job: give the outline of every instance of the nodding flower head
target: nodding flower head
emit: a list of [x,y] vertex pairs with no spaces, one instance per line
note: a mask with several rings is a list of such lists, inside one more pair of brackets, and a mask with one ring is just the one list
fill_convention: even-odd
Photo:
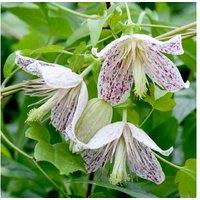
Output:
[[167,150],[163,150],[158,147],[155,143],[143,130],[138,128],[132,124],[127,122],[115,122],[104,127],[99,130],[91,139],[86,145],[88,149],[83,152],[83,157],[85,161],[86,168],[89,172],[93,172],[102,167],[109,161],[114,163],[111,175],[110,176],[110,181],[113,185],[130,179],[130,172],[131,172],[142,178],[149,180],[157,184],[163,183],[165,176],[161,167],[152,150],[159,152],[163,155],[168,156],[172,152],[173,148]]
[[23,56],[17,51],[15,63],[25,71],[31,74],[35,75],[39,77],[39,79],[30,80],[26,82],[25,87],[25,91],[27,95],[31,96],[35,96],[42,97],[42,99],[33,105],[40,104],[42,105],[37,108],[32,109],[29,113],[27,120],[28,122],[33,121],[41,120],[50,113],[51,122],[55,128],[62,132],[68,138],[66,131],[69,127],[74,126],[81,115],[87,103],[88,99],[88,94],[86,86],[81,76],[71,71],[71,69],[65,67],[60,65],[45,62],[31,58]]
[[133,34],[131,35],[125,35],[120,38],[115,40],[109,44],[103,49],[98,53],[96,49],[92,49],[92,53],[98,57],[103,59],[103,64],[100,73],[98,83],[98,91],[99,97],[112,104],[112,105],[116,105],[122,103],[126,100],[130,93],[131,88],[134,82],[134,89],[135,95],[140,98],[144,97],[147,90],[148,82],[148,77],[154,82],[163,88],[168,91],[173,92],[177,91],[183,88],[189,88],[189,82],[184,83],[184,82],[177,68],[173,62],[166,57],[163,53],[175,55],[183,54],[183,51],[181,42],[181,38],[180,34],[165,42],[162,42],[149,36],[141,34]]

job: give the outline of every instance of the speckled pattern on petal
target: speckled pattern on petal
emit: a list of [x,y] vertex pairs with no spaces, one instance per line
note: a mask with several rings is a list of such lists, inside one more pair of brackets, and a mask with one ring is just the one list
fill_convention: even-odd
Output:
[[104,60],[102,68],[99,75],[98,86],[98,91],[99,97],[110,103],[112,104],[110,105],[116,105],[121,103],[125,101],[128,96],[133,83],[133,78],[132,69],[127,65],[131,65],[131,62],[124,64],[127,61],[123,58],[124,56],[124,51],[117,49],[119,48],[114,48],[112,54],[111,54]]
[[172,92],[179,91],[180,89],[188,87],[187,83],[184,83],[184,82],[179,71],[173,62],[166,57],[166,56],[159,52],[152,50],[154,49],[148,48],[150,49],[145,52],[146,57],[143,64],[144,64],[145,70],[148,76],[156,83],[168,91]]

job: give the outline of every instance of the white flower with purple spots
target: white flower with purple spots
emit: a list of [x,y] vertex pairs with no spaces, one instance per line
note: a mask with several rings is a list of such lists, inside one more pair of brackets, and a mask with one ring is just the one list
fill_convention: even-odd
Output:
[[135,173],[139,177],[149,180],[157,184],[159,184],[163,182],[165,178],[163,171],[152,150],[159,152],[163,155],[167,156],[173,151],[172,147],[167,150],[163,150],[159,148],[156,144],[143,130],[138,128],[132,124],[127,122],[116,122],[106,126],[99,130],[91,140],[86,145],[88,149],[84,151],[83,156],[88,172],[93,172],[100,168],[104,166],[107,161],[114,163],[111,175],[110,176],[110,180],[112,184],[116,184],[131,179],[128,171],[127,173],[127,165],[129,170],[129,171]]
[[132,85],[134,82],[134,91],[137,96],[141,98],[144,96],[147,90],[148,82],[147,76],[154,82],[164,89],[168,91],[173,92],[177,91],[183,88],[189,88],[189,82],[184,83],[180,73],[174,63],[162,53],[177,55],[183,54],[183,51],[181,41],[181,37],[182,36],[178,35],[167,41],[163,42],[157,40],[149,36],[141,34],[134,34],[132,35],[125,35],[120,38],[115,40],[109,44],[103,49],[98,53],[96,49],[92,49],[93,54],[100,58],[104,60],[100,73],[98,83],[98,93],[100,98],[102,98],[113,105],[116,105],[124,102],[127,98],[129,96]]
[[[83,80],[81,76],[71,71],[71,69],[65,67],[57,64],[48,63],[31,58],[20,55],[19,52],[16,52],[16,58],[15,63],[25,71],[29,73],[41,77],[38,79],[27,81],[24,88],[27,95],[34,96],[42,97],[42,99],[35,104],[42,104],[40,107],[32,109],[29,114],[27,121],[32,121],[41,120],[47,115],[51,112],[51,122],[55,128],[65,134],[66,134],[66,130],[71,129],[75,127],[76,123],[80,117],[88,101],[88,93],[86,85]],[[67,135],[64,136],[68,137]]]

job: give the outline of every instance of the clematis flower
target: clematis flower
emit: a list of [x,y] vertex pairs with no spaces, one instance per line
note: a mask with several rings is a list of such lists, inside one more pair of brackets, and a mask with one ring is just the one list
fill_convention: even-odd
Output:
[[107,161],[114,163],[111,175],[110,176],[110,180],[112,184],[116,184],[125,181],[129,180],[130,177],[127,168],[128,165],[129,171],[134,173],[138,176],[145,179],[149,180],[157,184],[163,183],[165,176],[161,167],[152,150],[159,152],[163,155],[167,156],[171,153],[173,149],[172,147],[167,150],[163,150],[159,148],[156,144],[143,130],[138,128],[132,124],[127,122],[115,122],[104,127],[98,131],[95,135],[87,144],[88,149],[83,152],[83,157],[85,161],[88,172],[93,172],[100,168],[104,166]]
[[154,82],[164,89],[168,91],[173,92],[177,91],[183,88],[189,88],[189,82],[184,83],[184,82],[177,68],[174,63],[163,54],[163,53],[175,55],[183,54],[183,50],[181,42],[181,37],[182,36],[178,35],[169,40],[165,42],[158,41],[158,40],[149,36],[142,34],[134,34],[130,35],[125,35],[120,38],[115,40],[109,44],[103,49],[98,53],[96,49],[92,49],[93,54],[100,58],[104,60],[100,73],[98,83],[98,92],[100,97],[114,105],[122,103],[126,100],[130,93],[131,88],[134,81],[134,89],[135,95],[141,98],[144,96],[147,90],[148,82],[147,76]]
[[51,122],[55,128],[65,134],[66,134],[66,129],[70,129],[71,127],[75,125],[82,113],[87,103],[88,99],[88,94],[86,85],[83,80],[81,76],[77,74],[72,72],[71,69],[62,66],[57,64],[49,63],[41,61],[31,58],[23,56],[18,52],[16,52],[16,58],[15,63],[25,71],[41,78],[25,82],[25,91],[27,95],[34,96],[42,97],[42,99],[35,104],[42,104],[40,107],[32,109],[29,114],[27,121],[31,121],[42,120],[51,110]]

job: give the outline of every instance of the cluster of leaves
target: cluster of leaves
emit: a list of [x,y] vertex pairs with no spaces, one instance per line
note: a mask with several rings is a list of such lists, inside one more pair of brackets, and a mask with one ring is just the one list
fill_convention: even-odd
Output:
[[[24,123],[30,108],[27,106],[38,100],[26,96],[21,92],[2,100],[2,131],[10,141],[18,147],[34,157],[44,171],[64,190],[68,197],[85,197],[88,183],[93,183],[93,190],[90,197],[193,197],[197,194],[195,189],[196,167],[195,159],[190,159],[196,157],[196,104],[195,100],[196,88],[195,80],[196,54],[196,40],[188,39],[183,42],[185,54],[172,58],[181,72],[184,79],[191,81],[191,88],[173,94],[165,92],[152,84],[149,89],[148,94],[143,101],[136,99],[132,93],[129,101],[128,120],[135,124],[140,125],[148,115],[151,110],[151,114],[143,128],[161,148],[175,147],[174,153],[169,159],[174,163],[186,166],[178,170],[162,163],[166,178],[165,182],[158,186],[148,181],[134,178],[132,182],[125,183],[122,187],[110,185],[108,181],[107,170],[96,172],[93,182],[88,181],[88,176],[85,170],[83,162],[79,155],[72,154],[69,150],[68,145],[48,122],[41,124],[34,123],[29,126]],[[2,62],[4,78],[9,80],[10,85],[32,77],[20,70],[10,79],[11,75],[17,70],[14,63],[15,55],[13,51],[21,49],[27,55],[49,62],[54,62],[71,68],[75,72],[79,73],[89,64],[91,47],[103,48],[108,43],[121,35],[124,30],[124,24],[127,19],[124,3],[116,3],[107,9],[106,3],[66,3],[61,6],[92,16],[98,15],[100,18],[86,18],[77,15],[52,3],[2,3],[2,14],[1,18],[2,30]],[[32,161],[16,152],[3,142],[1,147],[2,161],[2,196],[7,197],[58,197],[63,195],[44,177]],[[129,3],[132,19],[136,23],[142,11],[146,12],[141,25],[141,30],[137,29],[134,31],[157,36],[166,32],[168,28],[145,26],[147,24],[174,26],[180,26],[195,20],[195,3]],[[100,65],[97,65],[86,79],[90,99],[97,96],[96,86]],[[113,121],[120,120],[121,106],[114,108]],[[66,50],[73,53],[66,53]]]

